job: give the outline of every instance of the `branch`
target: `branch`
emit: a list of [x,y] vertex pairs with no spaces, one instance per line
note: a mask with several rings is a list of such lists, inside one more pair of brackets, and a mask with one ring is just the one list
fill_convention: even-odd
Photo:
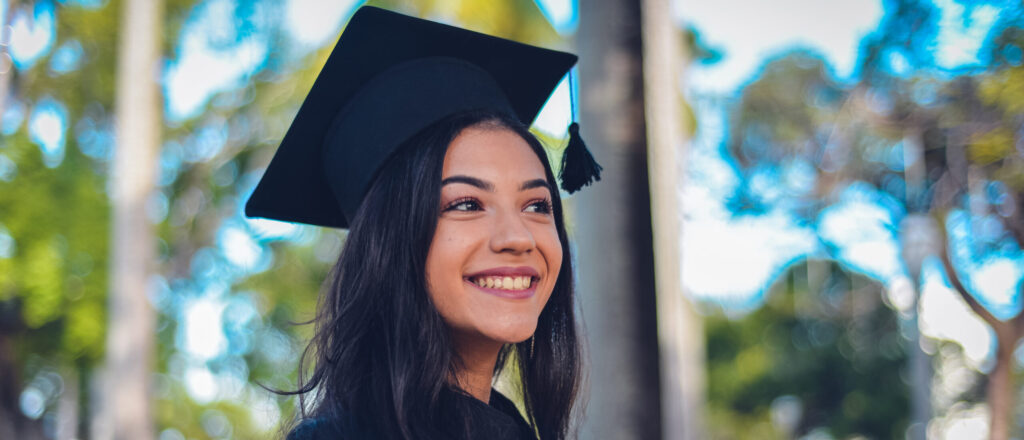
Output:
[[939,228],[942,232],[942,236],[940,248],[940,257],[944,268],[951,285],[974,312],[978,315],[994,329],[997,333],[1008,324],[1001,321],[989,312],[965,287],[962,283],[951,261],[949,254],[949,235],[945,227],[945,216],[941,214]]
[[957,181],[959,179],[947,168],[941,175],[932,186],[931,204],[933,211],[946,212],[953,204],[953,199],[958,192],[959,185]]

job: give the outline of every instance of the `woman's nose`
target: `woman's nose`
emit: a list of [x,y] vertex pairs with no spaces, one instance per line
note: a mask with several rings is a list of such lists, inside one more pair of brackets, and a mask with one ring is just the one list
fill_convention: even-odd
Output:
[[502,212],[497,213],[490,241],[490,246],[493,252],[508,252],[518,254],[532,251],[536,245],[533,235],[525,223],[518,211],[512,211],[502,210]]

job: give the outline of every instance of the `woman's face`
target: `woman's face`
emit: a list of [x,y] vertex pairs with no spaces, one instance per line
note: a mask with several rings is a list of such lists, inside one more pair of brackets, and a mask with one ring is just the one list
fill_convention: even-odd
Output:
[[426,261],[427,284],[431,298],[443,318],[452,329],[457,339],[511,343],[523,341],[533,334],[540,313],[552,293],[562,262],[562,251],[551,206],[551,186],[547,181],[542,163],[524,139],[509,129],[483,126],[465,128],[449,145],[443,164],[441,195],[441,212]]

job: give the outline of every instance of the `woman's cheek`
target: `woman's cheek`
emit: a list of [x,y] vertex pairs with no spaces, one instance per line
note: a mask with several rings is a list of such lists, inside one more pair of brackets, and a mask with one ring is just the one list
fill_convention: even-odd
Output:
[[[545,294],[549,297],[557,281],[562,265],[563,252],[557,231],[553,224],[548,227],[544,227],[537,235],[539,238],[537,245],[544,258],[548,273],[548,281],[546,284]],[[544,299],[545,304],[548,297]]]

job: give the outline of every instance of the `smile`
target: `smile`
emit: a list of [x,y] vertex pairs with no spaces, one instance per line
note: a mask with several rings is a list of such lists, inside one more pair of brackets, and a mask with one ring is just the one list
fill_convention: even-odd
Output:
[[492,288],[517,291],[530,289],[534,278],[527,276],[482,276],[468,279],[473,283],[481,287]]
[[520,267],[516,268],[497,268],[466,276],[465,281],[482,291],[489,294],[509,298],[528,298],[535,293],[537,282],[540,278],[536,270],[529,267]]

